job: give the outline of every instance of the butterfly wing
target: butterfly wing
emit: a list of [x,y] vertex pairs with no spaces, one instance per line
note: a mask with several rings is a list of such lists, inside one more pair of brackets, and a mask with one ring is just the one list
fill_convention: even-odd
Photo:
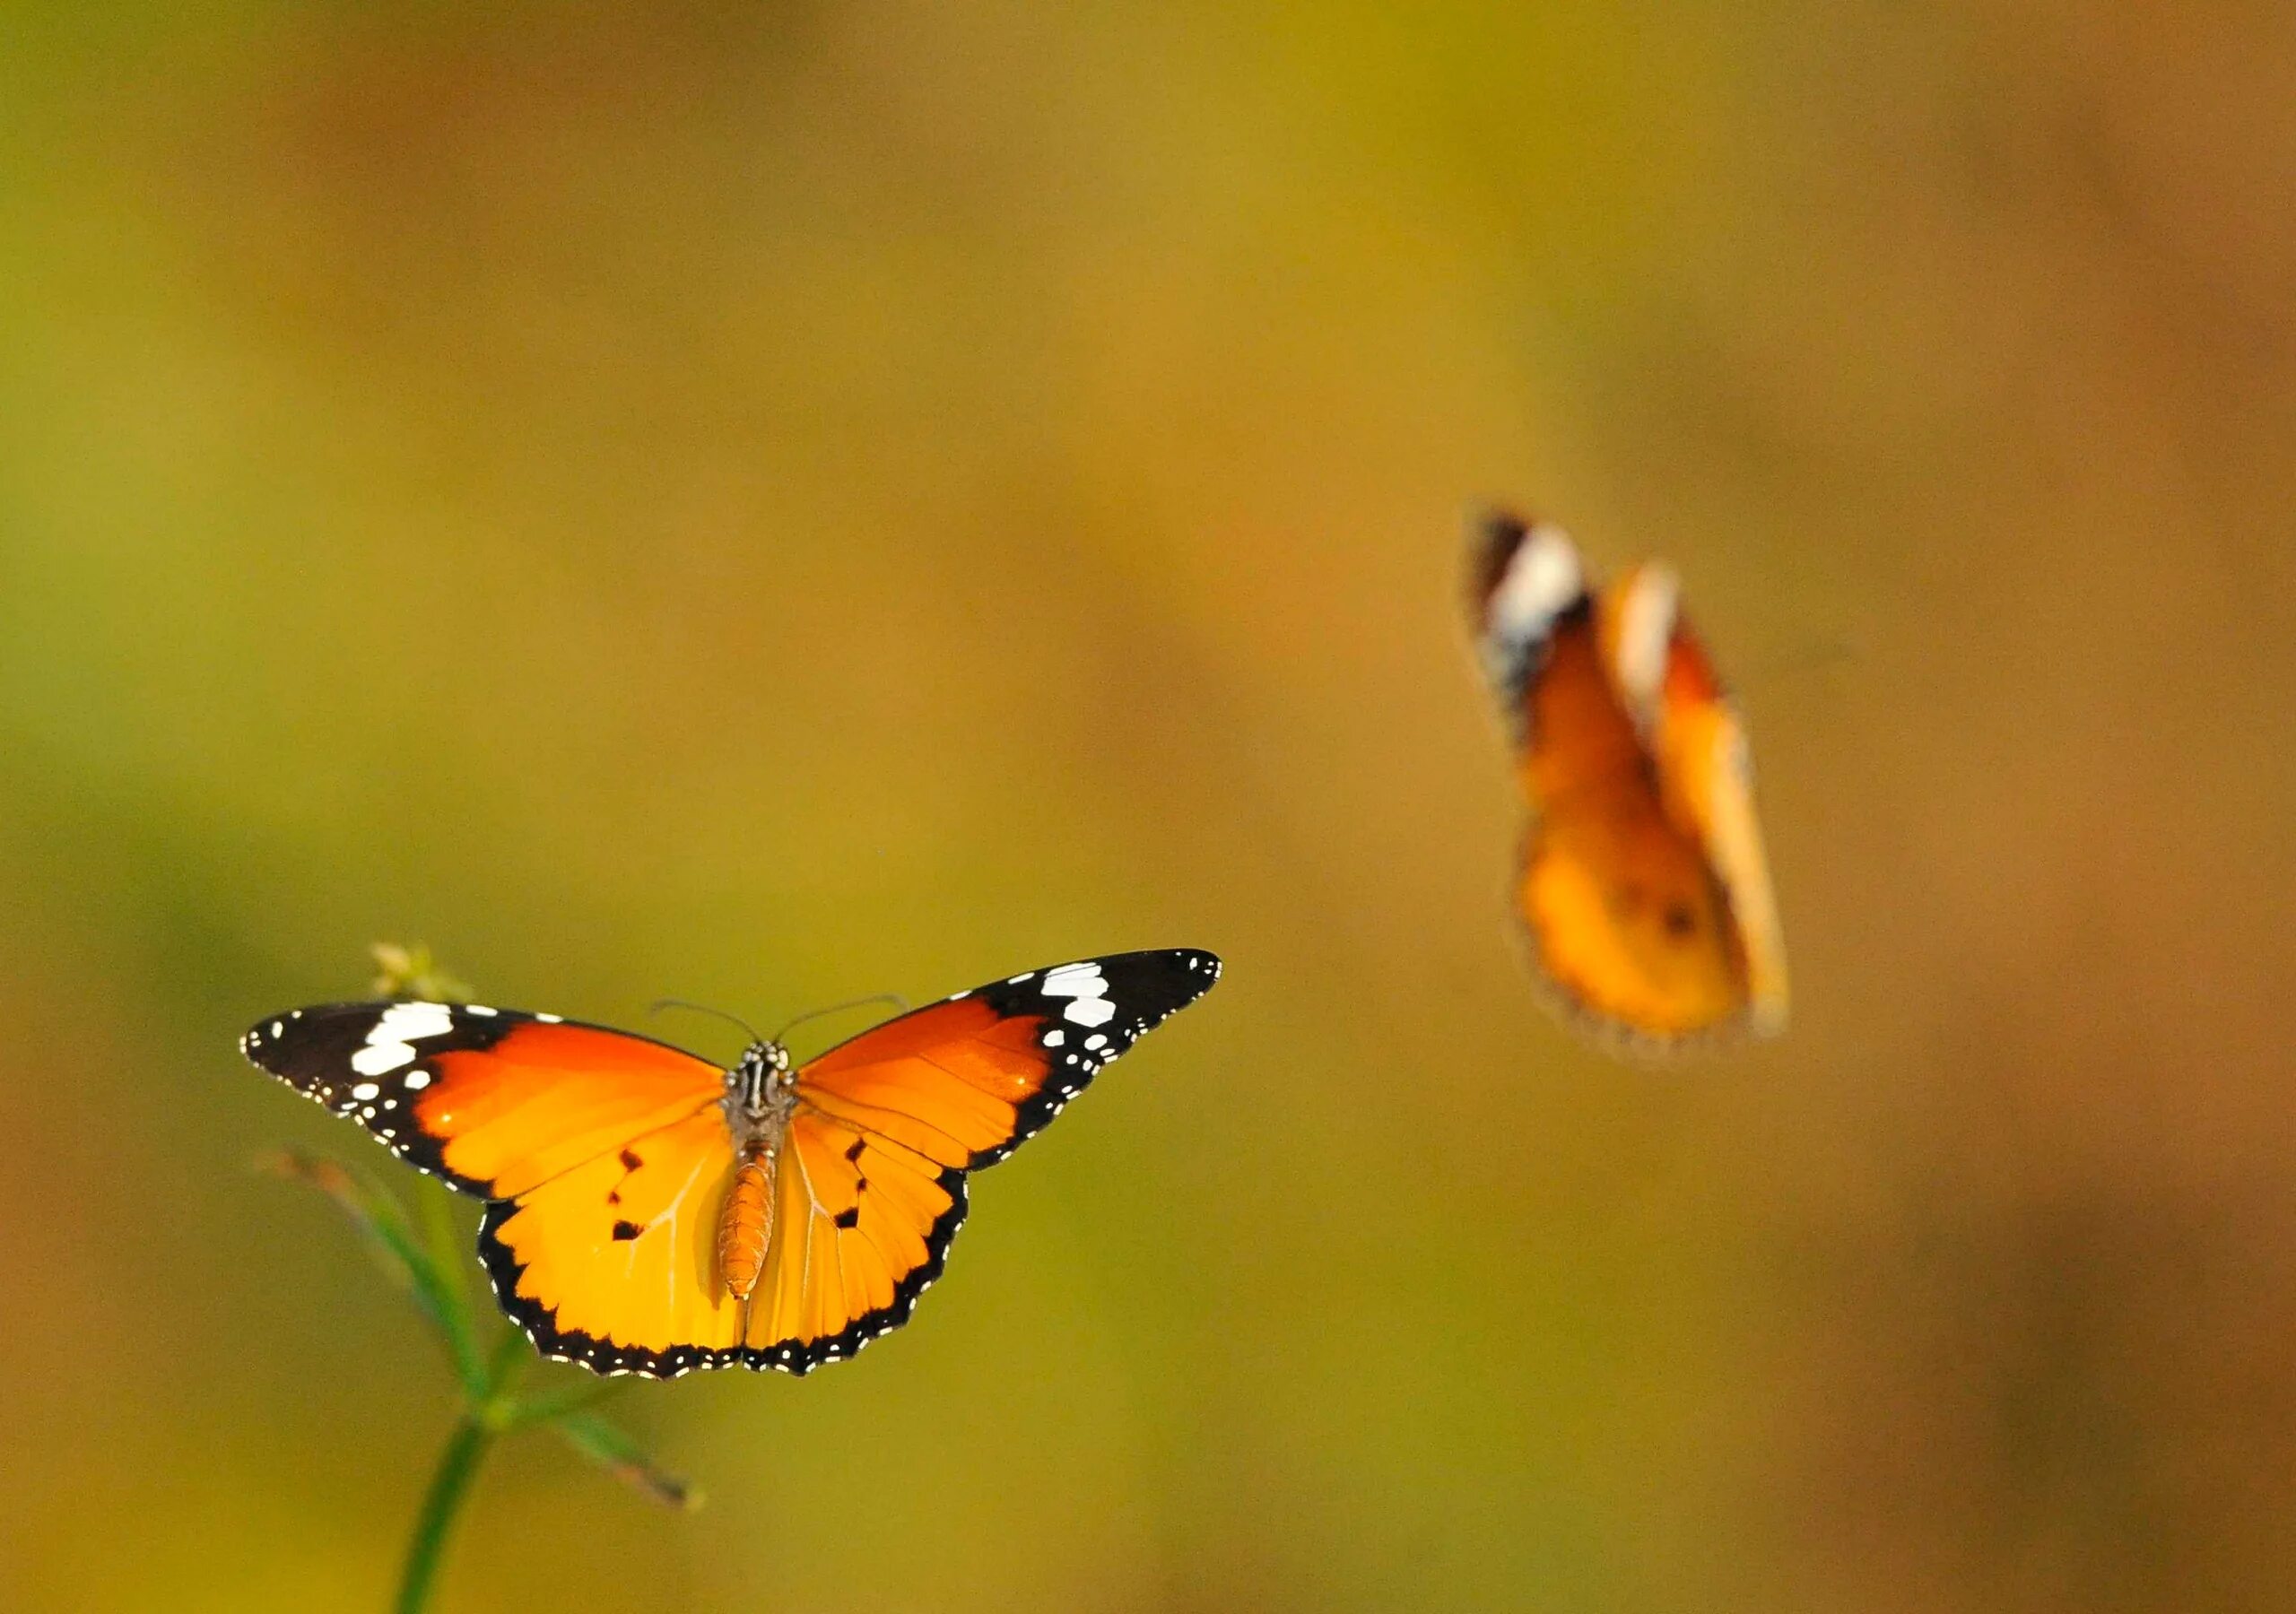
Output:
[[745,1338],[752,1364],[803,1375],[815,1366],[851,1355],[865,1343],[905,1322],[918,1297],[940,1276],[946,1251],[967,1211],[966,1173],[875,1132],[804,1106],[791,1117],[778,1166],[772,1249],[759,1289],[752,1297]]
[[720,1275],[716,1236],[736,1158],[723,1108],[714,1104],[552,1177],[516,1199],[491,1202],[483,1219],[479,1249],[500,1305],[544,1354],[605,1374],[637,1373],[661,1378],[743,1361],[744,1305],[730,1296]]
[[1744,959],[1746,1007],[1752,1029],[1765,1035],[1782,1028],[1787,1011],[1788,986],[1781,933],[1753,796],[1751,752],[1743,725],[1697,636],[1679,610],[1679,587],[1671,568],[1648,563],[1630,569],[1605,594],[1599,622],[1605,662],[1651,757],[1669,821],[1691,829],[1721,889]]
[[336,1114],[358,1121],[402,1158],[469,1193],[508,1199],[718,1102],[723,1093],[723,1072],[705,1060],[643,1037],[515,1011],[418,1001],[326,1005],[292,1011],[258,1023],[240,1041],[246,1057]]
[[1655,753],[1650,704],[1629,699],[1648,682],[1665,683],[1664,660],[1676,622],[1666,602],[1656,681],[1631,655],[1648,656],[1642,620],[1591,596],[1575,549],[1558,527],[1496,516],[1489,524],[1477,577],[1479,638],[1486,671],[1517,733],[1519,779],[1535,820],[1525,843],[1517,898],[1542,968],[1571,1011],[1652,1046],[1724,1027],[1745,1012],[1752,993],[1747,950],[1731,899],[1695,819],[1669,791]]
[[798,1100],[778,1162],[772,1247],[745,1337],[753,1362],[796,1372],[846,1356],[907,1319],[918,1296],[936,1278],[966,1208],[965,1174],[1004,1159],[1148,1030],[1206,992],[1219,976],[1220,960],[1202,950],[1170,950],[1113,956],[1037,970],[966,992],[872,1028],[804,1066],[796,1075]]

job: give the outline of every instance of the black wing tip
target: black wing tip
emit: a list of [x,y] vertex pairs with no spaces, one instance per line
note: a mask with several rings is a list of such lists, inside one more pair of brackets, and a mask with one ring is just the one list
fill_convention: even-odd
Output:
[[[1028,994],[1048,976],[1089,967],[1097,969],[1110,983],[1109,999],[1121,1003],[1118,1018],[1051,1026],[1042,1045],[1051,1065],[1042,1087],[1016,1106],[1013,1130],[1004,1140],[972,1155],[964,1168],[976,1171],[999,1163],[1039,1132],[1108,1066],[1167,1019],[1205,996],[1222,976],[1223,960],[1206,950],[1178,948],[1108,955],[1031,973],[991,992]],[[1022,999],[1007,994],[1002,1002],[1017,1009]]]
[[1157,994],[1170,1002],[1161,1012],[1166,1015],[1197,1000],[1217,984],[1225,968],[1224,959],[1207,950],[1182,947],[1113,955],[1091,960],[1104,970],[1116,969],[1125,972],[1127,985],[1154,993],[1159,986],[1164,990]]
[[1480,621],[1520,546],[1538,523],[1508,506],[1495,503],[1483,506],[1469,518],[1468,603],[1471,612]]

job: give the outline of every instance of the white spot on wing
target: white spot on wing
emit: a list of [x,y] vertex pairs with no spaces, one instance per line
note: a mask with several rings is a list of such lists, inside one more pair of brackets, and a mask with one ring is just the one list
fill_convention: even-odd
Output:
[[1089,1028],[1106,1024],[1116,1013],[1115,1004],[1104,997],[1078,998],[1064,1011],[1064,1018],[1075,1024]]
[[371,1041],[352,1054],[350,1063],[354,1072],[365,1076],[380,1076],[412,1063],[416,1057],[415,1051],[404,1042],[388,1041],[378,1044]]
[[447,1005],[431,1002],[396,1003],[385,1010],[350,1063],[354,1072],[364,1076],[380,1076],[413,1062],[417,1055],[411,1044],[416,1040],[447,1034],[453,1029],[453,1012]]
[[1554,619],[1583,594],[1584,583],[1575,548],[1560,526],[1544,522],[1533,525],[1517,548],[1490,599],[1487,616],[1492,634],[1518,646],[1544,638]]
[[1117,1009],[1107,995],[1108,983],[1097,961],[1065,965],[1048,972],[1038,990],[1047,997],[1067,997],[1074,1000],[1063,1010],[1063,1019],[1087,1028],[1100,1026],[1114,1017]]
[[1632,710],[1646,719],[1654,712],[1665,675],[1677,611],[1679,583],[1672,568],[1658,562],[1637,568],[1618,607],[1614,672]]

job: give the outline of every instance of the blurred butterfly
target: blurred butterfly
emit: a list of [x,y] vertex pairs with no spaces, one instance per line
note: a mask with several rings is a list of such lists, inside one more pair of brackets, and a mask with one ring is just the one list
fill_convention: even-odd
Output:
[[1211,953],[1172,949],[1111,956],[1019,974],[882,1023],[796,1068],[778,1041],[754,1041],[730,1070],[647,1037],[478,1004],[397,1001],[300,1008],[264,1020],[241,1039],[248,1058],[338,1115],[358,1120],[401,1158],[486,1201],[478,1251],[502,1308],[544,1354],[604,1373],[672,1377],[697,1368],[738,1365],[801,1373],[851,1354],[906,1320],[918,1295],[937,1278],[967,1206],[967,1175],[1006,1158],[1146,1031],[1210,989],[1222,968]]
[[1664,564],[1644,563],[1593,592],[1573,543],[1559,527],[1497,513],[1484,520],[1470,603],[1482,664],[1514,733],[1520,784],[1534,818],[1522,854],[1517,900],[1544,974],[1578,1015],[1649,1049],[1739,1025],[1765,1035],[1782,1028],[1788,1002],[1784,950],[1752,792],[1751,761],[1743,728],[1701,646],[1679,612],[1677,577]]

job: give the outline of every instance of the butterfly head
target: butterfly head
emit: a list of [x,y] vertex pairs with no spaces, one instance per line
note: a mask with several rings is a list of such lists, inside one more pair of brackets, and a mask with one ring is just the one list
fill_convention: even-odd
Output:
[[775,1119],[789,1107],[795,1087],[787,1049],[777,1041],[761,1040],[752,1044],[726,1076],[729,1106],[738,1110],[743,1117],[755,1124]]

